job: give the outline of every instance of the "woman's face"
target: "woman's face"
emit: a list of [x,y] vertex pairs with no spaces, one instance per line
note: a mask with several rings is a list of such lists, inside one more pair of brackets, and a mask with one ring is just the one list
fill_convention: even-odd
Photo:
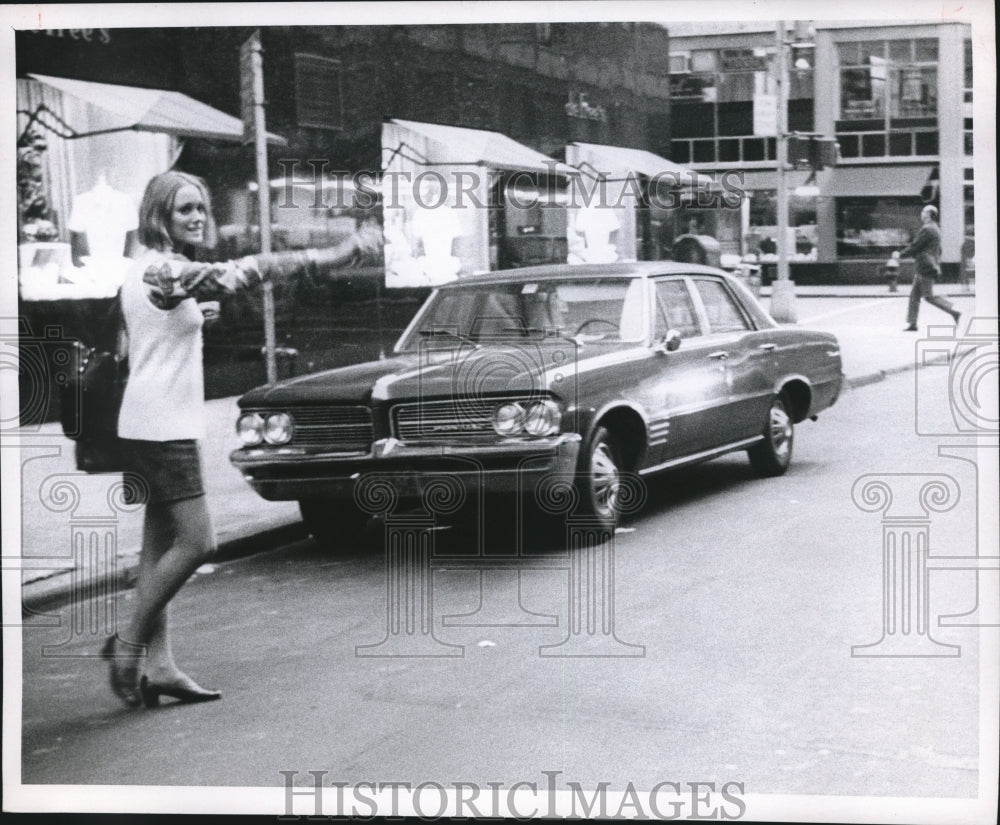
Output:
[[169,234],[174,244],[175,248],[187,245],[200,245],[204,240],[206,217],[206,205],[198,187],[190,184],[184,184],[176,193],[170,215]]

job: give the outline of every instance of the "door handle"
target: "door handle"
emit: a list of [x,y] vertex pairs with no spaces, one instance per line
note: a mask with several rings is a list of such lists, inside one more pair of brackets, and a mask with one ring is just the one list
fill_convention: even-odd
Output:
[[719,360],[724,360],[729,357],[727,351],[716,351],[708,355],[709,358]]
[[772,351],[777,348],[775,343],[766,343],[759,345],[759,349],[766,352]]

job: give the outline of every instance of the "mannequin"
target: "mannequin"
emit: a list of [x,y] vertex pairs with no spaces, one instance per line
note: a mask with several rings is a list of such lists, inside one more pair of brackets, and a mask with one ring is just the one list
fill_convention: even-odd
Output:
[[106,171],[100,170],[94,188],[78,195],[74,200],[68,225],[71,243],[73,263],[78,266],[84,265],[83,258],[87,256],[93,261],[121,260],[130,250],[138,224],[138,214],[134,203],[128,195],[114,189],[108,182]]

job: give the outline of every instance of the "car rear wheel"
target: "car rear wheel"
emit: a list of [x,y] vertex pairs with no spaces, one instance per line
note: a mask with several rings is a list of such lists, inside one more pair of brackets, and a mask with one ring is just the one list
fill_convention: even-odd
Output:
[[622,480],[622,467],[621,452],[611,432],[606,427],[598,427],[583,455],[578,480],[581,513],[597,518],[606,529],[614,529],[619,519],[619,497]]
[[361,541],[368,520],[368,516],[349,505],[322,499],[307,499],[299,501],[299,507],[302,518],[314,540],[325,549],[337,551],[346,551]]
[[781,476],[790,466],[794,437],[794,426],[789,403],[786,395],[782,393],[773,399],[763,431],[763,440],[747,450],[749,459],[755,471],[763,476]]

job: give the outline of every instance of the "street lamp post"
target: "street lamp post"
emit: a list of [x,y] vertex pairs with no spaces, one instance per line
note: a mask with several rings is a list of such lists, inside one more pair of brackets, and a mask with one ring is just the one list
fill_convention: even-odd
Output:
[[777,160],[777,277],[772,284],[770,311],[773,318],[780,322],[795,323],[797,319],[794,285],[789,276],[788,226],[789,222],[787,180],[788,150],[787,119],[789,74],[787,60],[786,26],[784,21],[778,21],[776,29],[776,62],[777,104],[776,132]]

